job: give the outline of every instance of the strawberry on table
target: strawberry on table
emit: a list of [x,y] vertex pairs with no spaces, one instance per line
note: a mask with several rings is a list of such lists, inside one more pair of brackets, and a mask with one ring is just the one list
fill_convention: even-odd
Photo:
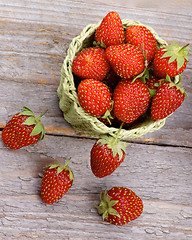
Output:
[[182,47],[180,46],[176,43],[172,44],[174,45],[168,45],[159,49],[156,53],[154,58],[153,65],[153,71],[155,76],[159,78],[166,78],[167,74],[169,77],[173,77],[180,74],[185,70],[189,57],[189,50],[188,43],[186,46]]
[[106,57],[106,54],[104,49],[97,47],[91,47],[83,50],[79,53],[73,61],[72,66],[72,70],[74,74],[82,79],[91,78],[101,81],[103,80],[110,69],[110,66]]
[[133,44],[141,49],[145,57],[146,57],[147,63],[149,63],[153,60],[155,53],[157,50],[157,42],[155,38],[149,29],[144,26],[138,25],[133,25],[129,27],[128,27],[125,34],[125,43]]
[[143,203],[140,197],[139,197],[131,190],[127,188],[123,187],[112,187],[107,193],[107,190],[106,190],[100,194],[100,202],[99,206],[96,206],[100,215],[102,215],[103,219],[112,224],[117,225],[123,225],[138,218],[142,213],[143,211]]
[[85,80],[81,81],[78,87],[78,99],[81,106],[84,110],[93,116],[101,117],[105,114],[108,109],[108,112],[111,108],[112,103],[111,100],[111,94],[109,88],[103,83],[94,79],[83,79]]
[[157,90],[152,100],[151,109],[151,115],[154,120],[158,120],[163,119],[170,115],[172,113],[178,108],[179,108],[182,103],[183,103],[185,96],[185,92],[183,88],[181,88],[177,85],[171,82],[164,82],[164,83],[160,85],[160,86]]
[[[115,138],[113,137],[104,136],[104,137],[97,140],[93,146],[91,150],[91,159],[90,161],[91,169],[93,173],[96,177],[102,178],[112,174],[116,169],[123,161],[125,157],[125,150],[128,143],[119,140],[118,137],[118,133]],[[122,125],[118,132],[119,133],[121,129]]]
[[111,65],[114,71],[122,78],[131,78],[138,75],[144,71],[145,67],[145,61],[144,56],[141,50],[137,47],[131,44],[122,44],[118,45],[114,45],[110,46],[106,49],[106,54],[107,58]]
[[73,183],[73,180],[74,176],[72,171],[69,167],[68,164],[70,160],[71,159],[69,159],[64,166],[58,163],[54,163],[49,165],[47,169],[45,171],[43,175],[41,186],[41,197],[44,202],[48,204],[52,204],[56,202],[62,198],[68,191],[71,187]]
[[125,38],[124,33],[122,22],[117,12],[111,11],[104,17],[100,25],[96,30],[95,36],[95,40],[98,45],[99,42],[100,46],[102,46],[107,47],[111,45],[115,45],[123,43]]
[[114,114],[117,118],[123,122],[128,123],[130,123],[134,121],[141,115],[146,111],[149,106],[150,102],[150,94],[148,89],[146,85],[138,79],[134,80],[133,82],[130,78],[129,80],[123,79],[117,85],[114,91],[113,98],[114,102],[113,109]]
[[27,107],[23,107],[21,112],[15,114],[12,118],[6,125],[2,132],[2,140],[4,141],[5,145],[11,149],[16,149],[14,150],[21,148],[25,146],[32,145],[43,139],[45,134],[45,129],[43,124],[40,120],[40,118],[44,115],[47,110],[42,113],[38,118],[35,118],[35,116],[33,112],[28,108]]

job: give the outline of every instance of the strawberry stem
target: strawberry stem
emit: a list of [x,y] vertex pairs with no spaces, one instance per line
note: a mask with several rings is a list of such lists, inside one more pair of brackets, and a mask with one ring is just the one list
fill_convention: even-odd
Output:
[[48,110],[47,108],[45,111],[38,116],[37,120],[41,120],[40,119]]
[[106,118],[110,125],[112,125],[112,124],[109,117]]
[[189,46],[189,43],[185,45],[186,46],[181,47],[179,51],[177,52],[179,53],[184,49]]
[[70,157],[65,164],[63,168],[67,168],[66,167],[71,159],[71,157]]
[[120,128],[118,130],[117,134],[115,138],[115,144],[118,140],[120,132],[122,129],[124,122],[122,122]]

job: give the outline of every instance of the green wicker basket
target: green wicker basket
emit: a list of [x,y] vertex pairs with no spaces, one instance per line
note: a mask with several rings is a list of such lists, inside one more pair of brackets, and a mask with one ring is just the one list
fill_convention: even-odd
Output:
[[[62,110],[65,120],[71,124],[76,131],[82,132],[92,137],[100,137],[103,135],[108,135],[115,136],[119,128],[109,127],[100,121],[95,117],[85,112],[81,107],[79,103],[77,94],[77,90],[75,86],[74,79],[72,72],[72,63],[77,54],[84,48],[91,46],[93,39],[95,31],[100,24],[100,22],[97,24],[93,24],[87,25],[79,35],[73,39],[69,46],[66,57],[64,60],[61,70],[61,80],[57,92],[60,100],[59,103],[60,109]],[[121,138],[136,138],[153,131],[160,129],[165,123],[166,119],[155,121],[149,117],[144,121],[127,130],[126,129],[122,129],[119,136]],[[160,38],[157,34],[152,28],[140,23],[139,21],[135,21],[127,19],[121,21],[125,29],[132,25],[144,25],[152,32],[155,37],[157,41],[159,46],[167,44],[164,40]]]

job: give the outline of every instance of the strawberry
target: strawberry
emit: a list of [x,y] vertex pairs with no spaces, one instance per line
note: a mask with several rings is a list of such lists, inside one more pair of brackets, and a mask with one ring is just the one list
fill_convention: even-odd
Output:
[[83,79],[85,80],[81,81],[78,87],[78,99],[81,106],[84,110],[93,116],[101,117],[105,114],[107,110],[110,110],[112,104],[111,99],[111,94],[109,88],[103,83],[94,79]]
[[125,157],[125,149],[128,144],[119,140],[118,137],[118,133],[117,135],[114,139],[114,137],[110,137],[104,136],[104,137],[97,140],[93,146],[91,150],[91,159],[90,161],[91,169],[93,173],[96,177],[102,178],[112,174],[116,169],[123,161]]
[[83,79],[90,78],[92,78],[101,81],[104,79],[107,73],[110,69],[110,66],[108,62],[106,57],[105,50],[101,48],[97,47],[91,47],[83,50],[79,53],[73,61],[72,66],[72,70],[75,75]]
[[68,191],[71,187],[73,183],[73,180],[74,176],[72,171],[68,166],[69,159],[65,165],[64,166],[58,163],[50,164],[46,170],[45,171],[43,175],[41,186],[41,198],[44,202],[48,204],[52,204],[56,202],[62,198]]
[[157,42],[155,38],[149,29],[144,26],[138,25],[133,25],[129,27],[128,27],[125,34],[125,43],[133,44],[141,49],[145,57],[146,57],[147,63],[149,63],[153,60],[155,53],[157,49]]
[[153,97],[156,92],[156,91],[158,88],[160,84],[163,80],[160,80],[156,78],[152,77],[153,78],[150,78],[146,80],[146,84],[149,90],[151,98],[152,97]]
[[143,54],[141,50],[137,47],[133,45],[129,44],[119,44],[121,45],[117,45],[109,46],[106,50],[106,55],[114,71],[122,78],[131,78],[143,72],[145,68],[145,62]]
[[127,188],[123,187],[114,187],[109,190],[110,191],[105,190],[105,192],[101,192],[100,197],[100,202],[99,206],[96,206],[100,215],[102,215],[103,219],[112,224],[117,225],[123,225],[138,218],[142,213],[143,211],[143,203],[140,197],[139,197],[131,190]]
[[25,146],[32,145],[36,143],[44,138],[45,132],[44,126],[40,119],[44,114],[47,110],[41,114],[37,119],[34,114],[29,108],[25,107],[21,109],[22,111],[14,115],[11,119],[6,125],[2,132],[2,140],[4,141],[5,145],[11,149],[16,149],[14,150],[21,148]]
[[146,84],[148,88],[153,90],[157,90],[157,89],[159,85],[159,79],[155,78],[150,78],[146,80]]
[[154,58],[153,65],[153,71],[155,76],[159,78],[166,78],[166,75],[169,75],[169,77],[173,77],[180,74],[185,70],[189,56],[189,50],[188,43],[185,47],[181,47],[176,43],[172,44],[174,45],[168,45],[159,49],[156,53]]
[[157,90],[152,100],[151,111],[151,115],[154,120],[158,120],[166,118],[168,116],[176,110],[182,103],[184,101],[185,93],[183,88],[179,88],[176,84],[168,82],[164,82],[164,83],[160,85],[160,86]]
[[123,43],[124,41],[125,36],[124,35],[124,31],[123,27],[122,22],[119,15],[116,12],[112,11],[113,12],[109,12],[103,19],[100,25],[99,26],[96,30],[95,35],[95,40],[98,45],[99,42],[100,46],[102,46],[107,47],[111,45],[115,45]]
[[116,117],[123,122],[128,123],[130,123],[134,121],[147,110],[148,107],[150,102],[150,94],[148,89],[146,85],[138,79],[134,80],[136,81],[128,80],[121,80],[117,85],[114,91],[113,97],[114,103],[113,110]]
[[106,77],[103,82],[105,82],[105,84],[113,90],[114,90],[114,89],[117,84],[121,79],[121,77],[114,72],[113,69],[111,69],[106,76]]

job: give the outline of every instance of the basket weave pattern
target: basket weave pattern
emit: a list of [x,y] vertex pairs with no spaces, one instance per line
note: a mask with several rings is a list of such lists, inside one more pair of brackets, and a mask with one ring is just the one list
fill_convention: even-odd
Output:
[[[94,36],[94,32],[100,24],[100,23],[97,24],[91,24],[86,26],[78,36],[74,38],[70,44],[68,49],[66,58],[64,60],[61,70],[61,80],[57,92],[60,100],[59,103],[60,109],[62,110],[65,120],[71,124],[75,130],[85,133],[93,137],[100,137],[107,134],[115,136],[119,128],[109,127],[99,121],[96,117],[92,116],[84,111],[81,107],[79,103],[77,94],[77,90],[74,83],[74,78],[72,72],[72,63],[77,54],[83,49],[90,46],[90,39]],[[134,127],[128,130],[122,129],[119,136],[121,138],[136,138],[159,129],[165,124],[166,119],[155,121],[150,118],[139,124],[135,125]],[[143,25],[139,21],[135,21],[127,19],[122,20],[123,26],[125,29],[132,25]],[[160,38],[154,30],[148,26],[144,25],[150,30],[155,37],[159,46],[168,44],[164,40]]]

